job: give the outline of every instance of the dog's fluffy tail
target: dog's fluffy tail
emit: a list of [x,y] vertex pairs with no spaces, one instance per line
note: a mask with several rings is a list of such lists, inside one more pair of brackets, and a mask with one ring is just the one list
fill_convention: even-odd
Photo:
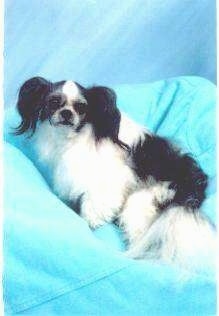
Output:
[[139,259],[149,258],[152,259],[160,259],[166,262],[173,263],[186,268],[198,270],[214,267],[216,258],[216,231],[212,224],[199,212],[195,212],[189,211],[182,207],[172,207],[158,217],[143,237],[132,245],[130,247],[126,253],[129,257]]

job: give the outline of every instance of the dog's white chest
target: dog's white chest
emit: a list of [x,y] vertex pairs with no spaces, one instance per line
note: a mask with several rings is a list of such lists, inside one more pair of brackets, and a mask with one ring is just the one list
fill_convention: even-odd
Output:
[[44,131],[44,140],[47,136],[47,144],[41,140],[43,135],[39,135],[37,145],[37,149],[40,159],[50,166],[53,189],[59,197],[66,201],[71,201],[75,200],[82,194],[89,194],[97,200],[102,197],[105,201],[113,197],[114,201],[112,201],[113,207],[119,208],[125,193],[135,182],[135,178],[131,169],[125,162],[125,152],[109,140],[103,140],[96,144],[90,130],[86,129],[76,137],[68,137],[68,135],[63,135],[62,138],[60,129],[55,129],[48,126]]
[[122,152],[113,145],[109,141],[105,141],[97,146],[93,143],[87,142],[81,139],[64,152],[54,171],[54,190],[64,199],[69,200],[73,199],[83,193],[92,192],[92,195],[110,195],[114,192],[121,195],[123,190],[133,181],[133,176],[129,167],[124,164],[124,158]]

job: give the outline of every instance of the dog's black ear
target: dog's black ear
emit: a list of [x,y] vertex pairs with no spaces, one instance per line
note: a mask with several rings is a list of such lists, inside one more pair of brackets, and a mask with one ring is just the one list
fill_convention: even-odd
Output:
[[44,105],[44,98],[46,94],[50,91],[51,86],[50,82],[41,77],[35,77],[28,80],[24,83],[20,89],[18,98],[17,107],[18,111],[21,116],[22,120],[21,124],[16,128],[15,134],[18,135],[26,132],[26,131],[30,130],[34,133],[39,116],[40,112]]
[[118,136],[121,116],[120,112],[116,104],[116,95],[113,90],[106,87],[97,86],[86,90],[85,96],[86,96],[88,104],[88,121],[90,121],[94,127],[95,135],[97,139],[109,137],[114,141],[118,141]]

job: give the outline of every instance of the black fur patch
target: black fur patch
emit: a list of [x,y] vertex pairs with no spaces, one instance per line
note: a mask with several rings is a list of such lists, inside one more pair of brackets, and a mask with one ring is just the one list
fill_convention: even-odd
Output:
[[196,209],[200,207],[205,197],[205,192],[208,180],[207,176],[198,165],[194,159],[187,154],[183,154],[171,145],[168,140],[157,136],[146,135],[145,141],[138,143],[131,151],[132,158],[134,162],[134,168],[136,173],[141,180],[146,181],[148,176],[152,176],[156,181],[171,181],[170,188],[174,189],[176,193],[172,201],[167,201],[162,205],[159,206],[161,210],[169,206],[170,203],[173,204],[185,206],[188,208]]
[[22,122],[16,129],[15,134],[18,135],[24,133],[28,130],[30,130],[34,133],[39,116],[44,104],[44,98],[48,93],[51,90],[52,84],[48,81],[41,77],[34,77],[25,82],[22,86],[19,92],[17,107],[18,111],[22,118]]
[[120,112],[116,104],[116,95],[113,90],[106,87],[97,86],[85,90],[84,93],[88,103],[88,115],[87,119],[93,126],[96,139],[98,140],[102,138],[110,138],[116,143],[125,148],[129,147],[118,139],[121,116]]

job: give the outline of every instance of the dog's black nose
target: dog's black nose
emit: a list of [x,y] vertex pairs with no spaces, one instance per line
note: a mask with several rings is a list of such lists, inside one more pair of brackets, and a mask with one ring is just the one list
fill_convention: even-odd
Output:
[[69,110],[62,110],[60,113],[62,117],[66,120],[69,120],[72,116],[72,112]]

